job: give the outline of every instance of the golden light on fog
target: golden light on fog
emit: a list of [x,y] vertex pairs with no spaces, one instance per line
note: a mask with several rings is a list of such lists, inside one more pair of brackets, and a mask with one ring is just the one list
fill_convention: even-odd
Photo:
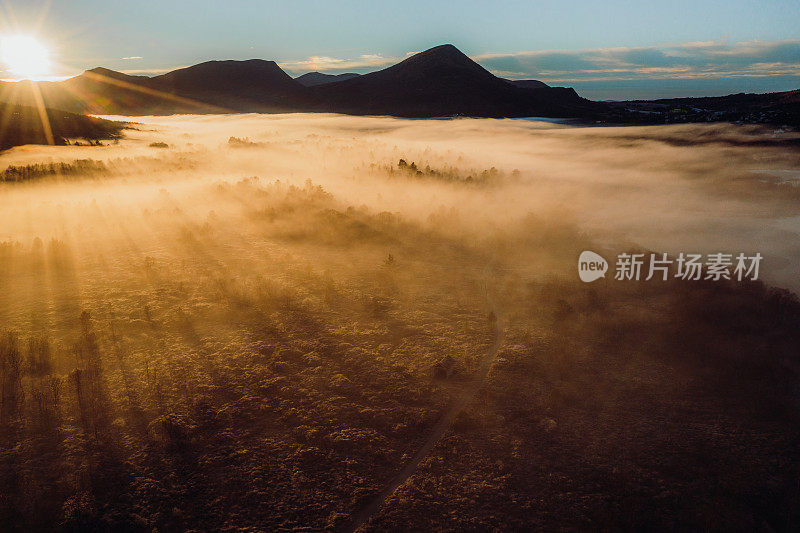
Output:
[[47,48],[34,37],[27,35],[9,35],[0,38],[0,57],[6,69],[13,74],[21,78],[34,80],[51,75],[50,53]]

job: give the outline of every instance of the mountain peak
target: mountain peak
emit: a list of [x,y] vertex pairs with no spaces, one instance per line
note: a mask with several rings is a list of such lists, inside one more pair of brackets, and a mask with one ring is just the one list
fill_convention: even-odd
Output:
[[454,54],[466,57],[466,55],[458,49],[455,45],[449,43],[445,43],[447,44],[438,45],[419,53],[418,55],[425,54],[429,55],[442,54]]
[[280,87],[284,90],[292,90],[297,83],[274,62],[261,59],[240,60],[213,60],[169,72],[152,78],[152,82],[157,86],[171,89],[200,90],[233,88],[246,91],[255,91],[259,87],[270,86],[274,88]]
[[133,76],[102,67],[93,68],[74,78],[53,86],[47,100],[61,108],[109,114],[157,114],[209,112],[272,112],[313,111],[422,117],[459,115],[500,117],[513,116],[585,116],[593,113],[597,106],[580,98],[570,89],[548,87],[543,83],[530,80],[509,81],[497,77],[467,56],[453,44],[447,43],[419,52],[392,66],[364,75],[352,73],[334,74],[311,72],[293,79],[275,62],[261,59],[235,60],[213,60],[154,76]]
[[143,79],[147,76],[133,76],[117,71],[112,70],[104,67],[95,67],[84,72],[81,76],[85,77],[94,78],[100,77],[118,80]]
[[435,59],[456,61],[465,62],[473,62],[470,58],[455,46],[451,44],[442,44],[415,54],[405,60],[406,61],[413,59],[419,60],[436,58]]
[[384,70],[384,72],[409,73],[425,76],[436,75],[441,76],[454,75],[460,73],[487,79],[494,79],[495,77],[452,44],[443,44],[415,54],[401,62]]
[[165,79],[192,74],[208,75],[209,74],[217,75],[235,72],[242,73],[246,73],[283,72],[275,62],[261,59],[251,59],[247,60],[213,60],[174,70],[165,74],[155,77]]
[[120,74],[120,73],[104,67],[99,67],[99,66],[94,68],[86,70],[85,72],[93,73],[98,74],[104,75],[109,74]]
[[255,58],[254,59],[240,60],[234,60],[230,59],[224,60],[211,60],[197,64],[187,68],[192,68],[209,65],[224,66],[241,66],[256,67],[261,66],[261,67],[277,65],[275,61]]

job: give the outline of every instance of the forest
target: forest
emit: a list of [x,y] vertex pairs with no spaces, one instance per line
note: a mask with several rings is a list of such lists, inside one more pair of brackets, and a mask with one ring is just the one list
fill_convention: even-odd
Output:
[[[800,381],[800,304],[797,281],[800,155],[795,134],[732,124],[597,128],[514,120],[463,119],[432,121],[326,115],[142,116],[124,137],[101,145],[23,146],[0,154],[0,346],[0,523],[5,531],[244,531],[527,530],[795,530],[800,523]],[[760,252],[765,258],[759,280],[619,281],[611,275],[588,284],[578,279],[577,260],[584,249],[612,258],[621,252]]]

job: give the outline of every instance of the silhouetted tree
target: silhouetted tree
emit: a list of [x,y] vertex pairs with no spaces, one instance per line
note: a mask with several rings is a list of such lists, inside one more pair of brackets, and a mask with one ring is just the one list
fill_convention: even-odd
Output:
[[27,366],[26,371],[33,376],[40,377],[50,374],[52,370],[51,353],[51,348],[49,343],[46,339],[31,337],[28,343]]
[[22,385],[22,360],[16,335],[8,332],[0,340],[0,427],[4,427],[11,423],[19,420],[24,396]]
[[78,367],[70,375],[70,381],[74,389],[84,431],[88,434],[98,437],[108,427],[108,405],[103,378],[101,356],[99,348],[89,312],[83,311],[80,316],[81,336],[74,348],[75,355],[78,361]]

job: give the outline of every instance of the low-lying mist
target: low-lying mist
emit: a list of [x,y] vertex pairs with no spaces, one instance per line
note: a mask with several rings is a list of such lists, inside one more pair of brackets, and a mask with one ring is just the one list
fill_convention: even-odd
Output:
[[[40,179],[3,190],[0,239],[28,245],[35,238],[71,238],[84,243],[82,231],[95,242],[123,234],[139,247],[148,248],[147,226],[137,222],[144,212],[168,202],[186,220],[201,224],[211,214],[236,218],[253,198],[243,197],[239,206],[226,203],[214,192],[219,185],[255,177],[261,185],[277,182],[302,186],[308,181],[322,187],[343,205],[393,213],[426,224],[434,217],[436,230],[467,238],[487,237],[497,230],[525,232],[524,220],[531,215],[551,224],[567,222],[613,250],[632,245],[659,252],[762,252],[764,278],[794,288],[800,251],[797,184],[800,179],[800,153],[797,134],[738,125],[688,125],[641,127],[576,127],[522,120],[411,120],[315,115],[239,115],[229,116],[140,117],[125,141],[102,147],[22,147],[2,155],[3,164],[17,166],[88,159],[99,163],[85,171],[58,169],[42,172],[36,177],[60,177],[63,181]],[[397,167],[401,158],[410,166]]]
[[[800,301],[795,294],[800,256],[800,154],[797,134],[736,125],[581,127],[520,120],[409,120],[321,115],[137,117],[124,139],[99,146],[21,146],[0,155],[0,521],[8,531],[360,530],[795,530],[800,521],[799,391]],[[614,281],[615,254],[630,251],[763,254],[759,281]],[[583,250],[599,252],[611,263],[606,279],[583,284],[575,268]]]

